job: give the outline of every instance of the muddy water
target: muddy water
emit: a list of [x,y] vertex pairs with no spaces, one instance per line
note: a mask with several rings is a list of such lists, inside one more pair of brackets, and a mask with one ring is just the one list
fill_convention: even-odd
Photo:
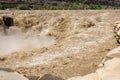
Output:
[[[31,75],[40,75],[40,76],[46,73],[50,73],[66,78],[77,75],[83,75],[95,71],[95,70],[102,59],[109,50],[112,49],[117,46],[116,41],[114,37],[113,26],[114,22],[120,19],[118,16],[120,13],[119,11],[21,11],[15,11],[13,17],[14,17],[16,26],[23,30],[25,29],[26,31],[26,26],[28,27],[29,26],[30,31],[26,33],[19,34],[13,32],[7,36],[4,36],[0,35],[0,53],[3,54],[7,54],[11,53],[12,55],[8,55],[0,57],[0,67],[6,67],[13,68],[17,71],[23,74],[28,76]],[[29,50],[33,49],[33,51],[29,51],[21,52],[20,51]],[[1,11],[1,15],[6,13]],[[11,12],[6,12],[7,15]],[[13,51],[14,52],[17,51],[16,53],[12,53]],[[36,50],[34,49],[39,48]],[[11,13],[13,13],[12,10]]]

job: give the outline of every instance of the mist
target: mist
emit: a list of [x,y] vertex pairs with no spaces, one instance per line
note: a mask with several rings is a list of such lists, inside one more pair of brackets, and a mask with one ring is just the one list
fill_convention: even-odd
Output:
[[54,39],[56,38],[49,36],[43,35],[39,33],[39,34],[29,36],[25,37],[25,34],[19,34],[14,33],[6,35],[0,34],[0,55],[3,55],[18,51],[32,50],[33,49],[39,48],[46,47],[54,43]]

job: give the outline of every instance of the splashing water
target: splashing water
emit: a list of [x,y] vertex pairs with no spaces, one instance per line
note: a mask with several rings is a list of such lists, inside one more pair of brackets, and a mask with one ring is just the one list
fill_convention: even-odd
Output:
[[46,47],[54,43],[55,39],[54,37],[50,36],[42,35],[38,35],[30,36],[26,38],[24,38],[22,34],[22,37],[21,35],[11,34],[6,36],[4,35],[0,35],[0,55],[2,55],[10,53],[17,51],[21,51],[34,49],[39,48]]

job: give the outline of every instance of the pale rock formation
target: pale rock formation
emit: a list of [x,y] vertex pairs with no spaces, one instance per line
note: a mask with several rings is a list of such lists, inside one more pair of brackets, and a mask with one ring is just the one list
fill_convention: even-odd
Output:
[[117,48],[116,48],[112,50],[107,54],[105,58],[102,62],[101,64],[103,64],[101,68],[97,69],[95,73],[87,74],[89,75],[81,76],[73,77],[67,80],[120,80],[120,47],[119,47]]
[[0,80],[29,80],[22,75],[16,72],[10,72],[2,70],[0,70]]
[[119,57],[120,59],[120,47],[116,48],[110,51],[106,56],[109,57]]

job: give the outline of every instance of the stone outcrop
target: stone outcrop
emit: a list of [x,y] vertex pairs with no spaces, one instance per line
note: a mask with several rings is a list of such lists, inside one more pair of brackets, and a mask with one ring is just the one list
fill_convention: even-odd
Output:
[[5,69],[0,69],[0,80],[29,80],[22,75],[18,73],[13,71],[14,70],[8,69],[7,69],[3,68]]
[[[107,59],[105,60],[104,60],[102,64],[105,64],[100,67],[102,68],[97,69],[95,73],[92,73],[85,76],[79,76],[68,79],[69,80],[120,80],[120,47],[116,48],[109,52],[105,58]],[[109,58],[110,57],[112,58]]]

